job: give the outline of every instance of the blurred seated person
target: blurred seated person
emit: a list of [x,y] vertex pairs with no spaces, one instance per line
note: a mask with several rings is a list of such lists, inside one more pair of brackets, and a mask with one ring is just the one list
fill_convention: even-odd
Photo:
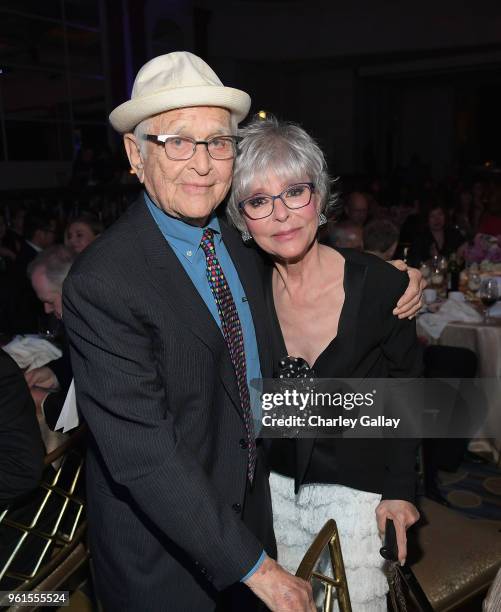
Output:
[[458,230],[451,225],[447,224],[447,215],[446,211],[442,205],[436,201],[432,201],[423,216],[422,224],[421,228],[412,240],[408,256],[408,264],[419,266],[421,262],[426,261],[437,255],[441,255],[447,257],[454,253],[465,243],[465,239]]
[[359,250],[363,250],[363,229],[361,225],[353,223],[352,221],[346,220],[337,222],[333,221],[328,222],[327,235],[325,242],[337,248],[351,248]]
[[65,233],[65,245],[71,248],[75,253],[79,254],[101,234],[103,230],[103,226],[97,217],[89,213],[83,213],[83,214],[71,220],[68,224]]
[[497,236],[501,235],[501,184],[495,183],[497,184],[492,185],[487,201],[486,211],[482,215],[477,232]]
[[8,268],[12,266],[12,265],[16,259],[17,254],[15,250],[10,247],[7,241],[7,227],[3,213],[0,212],[0,275],[5,272],[6,272]]
[[418,197],[411,197],[408,193],[403,197],[396,206],[392,207],[392,219],[396,226],[400,228],[400,243],[404,243],[409,244],[412,240],[420,226],[419,220],[420,218],[420,209],[421,203]]
[[385,261],[390,261],[393,257],[398,244],[399,236],[399,232],[395,225],[390,221],[385,219],[377,219],[368,223],[363,229],[363,240],[364,250],[377,256]]
[[358,226],[363,226],[367,221],[369,214],[369,200],[366,194],[359,191],[354,191],[348,194],[344,208],[345,218],[347,220]]
[[35,258],[38,253],[51,246],[55,240],[55,230],[52,218],[46,214],[39,212],[34,213],[28,213],[24,219],[24,235],[23,239],[16,263],[19,270],[25,271],[29,263]]
[[29,213],[24,219],[24,228],[25,234],[15,261],[5,289],[7,296],[4,311],[3,331],[13,334],[37,333],[39,318],[43,311],[26,275],[26,271],[29,264],[39,253],[53,244],[55,236],[55,231],[50,218],[42,213]]
[[5,351],[0,350],[0,508],[8,505],[22,497],[37,487],[41,480],[44,464],[44,457],[45,451],[35,411],[35,407],[22,372],[13,359]]
[[11,208],[9,224],[5,238],[5,246],[12,250],[17,254],[20,250],[21,246],[24,241],[24,221],[27,211],[23,205],[19,205],[14,208]]
[[[54,429],[64,403],[73,375],[71,365],[68,342],[63,324],[62,351],[62,357],[50,362],[46,365],[26,372],[25,377],[37,408],[44,415],[49,428]],[[69,248],[63,245],[55,245],[41,253],[32,261],[28,268],[28,275],[38,299],[42,302],[46,314],[52,314],[62,322],[62,286],[75,258],[75,253]]]
[[8,323],[11,294],[9,283],[17,254],[15,250],[11,249],[6,239],[7,231],[7,226],[5,222],[5,217],[0,212],[0,333],[8,331]]

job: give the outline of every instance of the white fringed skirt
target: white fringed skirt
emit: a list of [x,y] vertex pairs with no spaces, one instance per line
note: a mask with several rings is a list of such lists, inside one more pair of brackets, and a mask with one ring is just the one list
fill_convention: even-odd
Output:
[[[298,495],[294,495],[294,479],[271,472],[270,483],[273,507],[274,529],[277,541],[278,555],[278,562],[294,574],[307,549],[327,520],[331,518],[336,521],[339,534],[353,612],[387,612],[386,595],[389,586],[383,570],[385,562],[378,552],[382,544],[377,527],[375,510],[381,499],[381,495],[352,489],[341,485],[327,484],[307,484],[301,486]],[[326,555],[320,560],[319,571],[330,574],[330,558]]]

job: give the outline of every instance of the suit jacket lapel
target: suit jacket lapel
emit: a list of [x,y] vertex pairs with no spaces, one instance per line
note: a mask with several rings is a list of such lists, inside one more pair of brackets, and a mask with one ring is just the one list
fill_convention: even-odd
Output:
[[185,325],[189,331],[195,335],[215,354],[222,354],[223,358],[220,362],[219,372],[221,380],[237,409],[243,418],[235,374],[227,346],[220,329],[214,320],[205,303],[172,249],[165,239],[148,210],[142,196],[129,210],[141,244],[150,272],[150,280],[156,291]]

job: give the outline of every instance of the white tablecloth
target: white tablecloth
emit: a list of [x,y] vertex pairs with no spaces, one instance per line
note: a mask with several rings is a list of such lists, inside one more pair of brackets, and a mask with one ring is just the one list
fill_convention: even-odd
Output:
[[[496,378],[501,379],[501,319],[491,319],[492,324],[486,325],[482,323],[466,323],[460,322],[447,324],[438,341],[432,343],[443,345],[467,348],[473,351],[477,355],[478,361],[477,377],[484,378]],[[479,439],[473,440],[470,444],[470,450],[477,452],[487,451],[492,452],[495,461],[499,462],[501,455],[501,397],[493,395],[488,398],[489,406],[489,417],[485,429],[496,434],[491,440],[492,444],[487,444],[482,437],[482,432],[478,432],[477,436]],[[419,335],[431,341],[419,324],[419,318],[417,325]]]

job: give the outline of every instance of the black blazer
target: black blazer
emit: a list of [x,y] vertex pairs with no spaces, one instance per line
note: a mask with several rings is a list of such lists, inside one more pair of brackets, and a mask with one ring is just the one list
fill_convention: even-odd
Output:
[[21,370],[6,352],[0,349],[0,507],[7,505],[34,489],[40,482],[44,466],[43,462],[45,452],[36,415],[35,406]]
[[[260,457],[252,491],[258,501],[251,507],[245,496],[248,452],[245,443],[246,435],[234,370],[224,338],[192,282],[158,228],[141,196],[107,232],[78,258],[64,283],[64,321],[69,338],[78,405],[92,433],[87,466],[90,535],[99,592],[105,608],[133,611],[213,610],[217,591],[239,581],[257,561],[264,546],[273,554],[272,518],[266,467]],[[257,254],[244,246],[238,234],[222,222],[223,239],[235,265],[249,301],[257,335],[262,373],[271,376],[271,354],[264,348],[269,344],[262,282]]]
[[7,299],[5,309],[6,323],[5,321],[6,330],[14,334],[35,333],[38,331],[38,318],[43,315],[44,311],[43,306],[33,289],[31,283],[26,274],[28,266],[39,253],[24,240],[11,272],[7,281],[8,288]]
[[[408,276],[374,256],[349,249],[337,249],[345,259],[345,275],[344,280],[345,300],[340,319],[337,337],[318,359],[313,368],[318,378],[355,378],[420,377],[422,373],[422,353],[416,336],[414,320],[400,320],[391,313],[408,284]],[[321,482],[338,483],[358,489],[382,494],[383,499],[399,499],[415,501],[415,465],[418,440],[305,438],[294,441],[274,440],[269,462],[270,468],[295,478],[296,493],[302,483]],[[269,273],[268,278],[267,299],[274,323],[274,361],[276,374],[279,360],[287,353],[274,308]]]

